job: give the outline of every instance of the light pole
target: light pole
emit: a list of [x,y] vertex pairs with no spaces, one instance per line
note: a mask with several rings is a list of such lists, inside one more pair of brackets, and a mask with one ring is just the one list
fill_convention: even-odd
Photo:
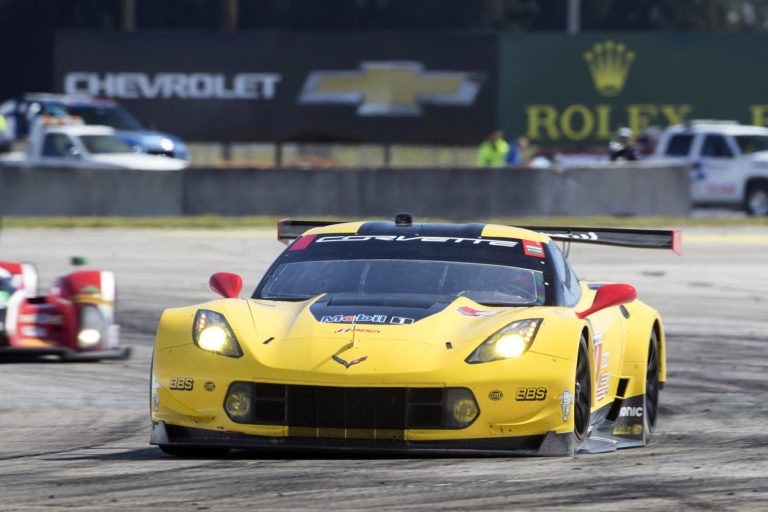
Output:
[[580,8],[581,0],[567,0],[567,32],[570,34],[577,34],[581,31],[581,27]]
[[238,0],[223,0],[223,20],[222,29],[226,32],[236,32],[238,25]]
[[122,0],[121,4],[122,10],[121,30],[127,33],[134,32],[136,27],[136,17],[135,13],[136,9],[136,5],[135,0]]

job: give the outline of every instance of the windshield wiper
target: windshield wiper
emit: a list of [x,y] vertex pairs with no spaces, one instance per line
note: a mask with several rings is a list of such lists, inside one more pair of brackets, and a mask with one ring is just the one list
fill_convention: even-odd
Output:
[[481,305],[489,307],[529,307],[533,305],[529,303],[522,303],[507,301],[474,301]]
[[294,301],[299,302],[309,300],[315,296],[263,296],[257,298],[262,300],[279,301],[290,301],[290,302]]

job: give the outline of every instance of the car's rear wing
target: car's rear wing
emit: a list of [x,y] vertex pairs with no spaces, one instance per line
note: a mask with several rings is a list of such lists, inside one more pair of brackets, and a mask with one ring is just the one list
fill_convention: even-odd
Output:
[[[670,249],[678,254],[682,254],[682,232],[678,230],[661,230],[617,228],[563,227],[537,226],[517,226],[521,228],[546,234],[551,238],[559,241],[617,246],[637,248]],[[344,221],[328,221],[306,220],[283,219],[278,221],[277,232],[278,240],[286,244],[297,238],[309,229],[341,223]]]
[[317,227],[322,227],[334,224],[338,224],[346,221],[328,221],[306,220],[282,219],[277,222],[277,240],[283,243],[287,244],[299,237],[308,230]]
[[682,231],[676,229],[668,230],[613,228],[564,227],[518,226],[522,228],[546,234],[552,239],[561,241],[637,248],[670,249],[678,254],[682,254]]

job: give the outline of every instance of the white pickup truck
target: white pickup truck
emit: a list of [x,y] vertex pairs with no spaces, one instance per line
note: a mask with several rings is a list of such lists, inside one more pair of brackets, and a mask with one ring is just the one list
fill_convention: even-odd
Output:
[[683,160],[692,164],[692,183],[691,196],[694,203],[700,205],[735,207],[742,208],[750,215],[768,216],[768,128],[744,125],[731,121],[692,121],[682,125],[672,126],[663,132],[656,149],[656,158]]
[[15,165],[116,169],[128,169],[160,171],[185,169],[189,163],[184,160],[136,152],[116,135],[115,130],[111,127],[95,125],[85,125],[76,121],[69,121],[64,123],[54,124],[39,123],[31,132],[26,153],[11,153],[3,156],[0,162]]

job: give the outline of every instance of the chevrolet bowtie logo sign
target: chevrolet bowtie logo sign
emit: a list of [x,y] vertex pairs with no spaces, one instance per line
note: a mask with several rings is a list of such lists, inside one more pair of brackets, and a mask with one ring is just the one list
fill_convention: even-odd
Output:
[[358,105],[357,113],[362,116],[414,116],[421,115],[421,105],[428,104],[447,106],[468,106],[473,105],[484,76],[476,73],[453,71],[426,71],[420,62],[363,62],[359,70],[331,71],[314,71],[309,74],[299,98],[300,104],[343,104]]

